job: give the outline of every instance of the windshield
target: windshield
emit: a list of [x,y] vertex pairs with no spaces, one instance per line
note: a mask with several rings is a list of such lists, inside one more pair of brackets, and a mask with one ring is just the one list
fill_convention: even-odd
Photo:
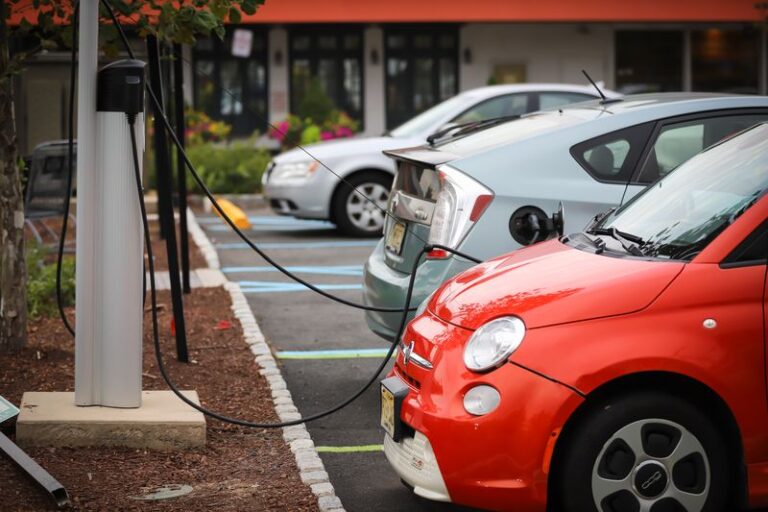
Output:
[[426,131],[431,130],[433,126],[452,113],[457,113],[464,107],[473,101],[468,95],[458,95],[440,103],[416,116],[399,126],[389,132],[391,136],[404,138],[417,136],[422,134],[427,135]]
[[652,185],[632,201],[599,223],[594,230],[614,230],[639,240],[639,248],[645,256],[682,260],[690,260],[721,232],[761,197],[768,188],[768,125],[762,124],[697,155],[661,180]]

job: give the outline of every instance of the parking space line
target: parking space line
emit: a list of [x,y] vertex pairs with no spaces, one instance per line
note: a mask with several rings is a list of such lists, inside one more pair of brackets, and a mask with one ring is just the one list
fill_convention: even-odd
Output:
[[389,348],[374,348],[372,349],[342,349],[320,350],[300,350],[278,351],[276,355],[278,359],[311,360],[332,359],[367,358],[381,358],[387,355]]
[[[257,245],[262,249],[277,249],[281,250],[302,249],[315,249],[330,248],[353,247],[375,247],[378,243],[377,239],[370,241],[333,241],[311,242],[283,242],[261,243]],[[248,244],[241,242],[225,243],[214,244],[217,250],[236,250],[249,249]]]
[[[307,219],[298,219],[290,217],[260,216],[248,216],[249,222],[253,225],[281,225],[286,226],[291,225],[314,226],[329,226],[334,227],[334,224],[328,221]],[[208,217],[197,217],[197,222],[202,225],[213,225],[225,222],[216,216],[210,216]]]
[[379,444],[373,445],[347,446],[315,446],[317,453],[360,453],[379,452],[383,450],[383,445]]
[[[243,294],[261,293],[294,292],[311,291],[310,289],[299,283],[286,282],[260,281],[239,281]],[[362,284],[314,284],[314,286],[322,290],[362,290]]]
[[[295,273],[307,273],[323,275],[356,276],[363,276],[363,265],[337,265],[335,266],[290,266],[284,267],[289,271]],[[232,266],[221,268],[225,274],[244,273],[249,273],[280,272],[272,266],[244,266],[240,267]]]
[[[333,224],[327,225],[322,224],[318,225],[297,225],[291,224],[257,225],[253,225],[244,231],[259,232],[263,232],[272,231],[276,232],[287,231],[306,231],[329,230],[337,229]],[[231,230],[231,227],[227,225],[207,225],[206,230],[213,232],[227,232]]]

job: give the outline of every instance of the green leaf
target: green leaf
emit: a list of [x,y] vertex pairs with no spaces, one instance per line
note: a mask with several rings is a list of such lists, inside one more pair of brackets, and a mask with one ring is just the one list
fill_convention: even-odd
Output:
[[240,11],[237,8],[233,7],[229,9],[229,20],[231,23],[238,24],[241,22],[242,18]]

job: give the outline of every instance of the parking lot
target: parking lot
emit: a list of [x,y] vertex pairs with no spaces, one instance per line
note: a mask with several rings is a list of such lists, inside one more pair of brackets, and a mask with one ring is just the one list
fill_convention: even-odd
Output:
[[[301,413],[307,415],[335,405],[358,389],[370,376],[389,347],[388,343],[371,333],[365,324],[362,311],[343,306],[318,295],[293,282],[268,265],[249,249],[216,217],[200,217],[199,221],[218,251],[222,269],[231,281],[240,283],[263,332],[272,346],[295,402]],[[375,385],[350,406],[339,413],[307,425],[337,493],[348,511],[421,510],[457,511],[467,509],[428,502],[415,496],[402,484],[389,466],[381,449],[383,434],[378,425],[379,391]],[[279,262],[309,281],[348,300],[360,301],[361,279],[364,262],[376,243],[375,239],[353,239],[340,236],[331,223],[275,216],[267,208],[247,212],[252,225],[249,236]]]

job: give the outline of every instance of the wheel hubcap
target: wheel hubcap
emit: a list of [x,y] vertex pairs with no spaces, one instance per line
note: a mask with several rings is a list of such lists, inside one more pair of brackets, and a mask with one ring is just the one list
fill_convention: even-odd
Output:
[[373,232],[381,230],[384,224],[385,214],[389,193],[388,189],[378,183],[363,183],[357,187],[348,197],[346,203],[346,209],[347,215],[351,223],[358,229],[368,232]]
[[620,429],[604,445],[593,467],[592,476],[592,491],[595,505],[600,512],[700,512],[706,503],[710,486],[710,468],[703,446],[693,434],[677,423],[660,419],[649,419],[635,422]]

